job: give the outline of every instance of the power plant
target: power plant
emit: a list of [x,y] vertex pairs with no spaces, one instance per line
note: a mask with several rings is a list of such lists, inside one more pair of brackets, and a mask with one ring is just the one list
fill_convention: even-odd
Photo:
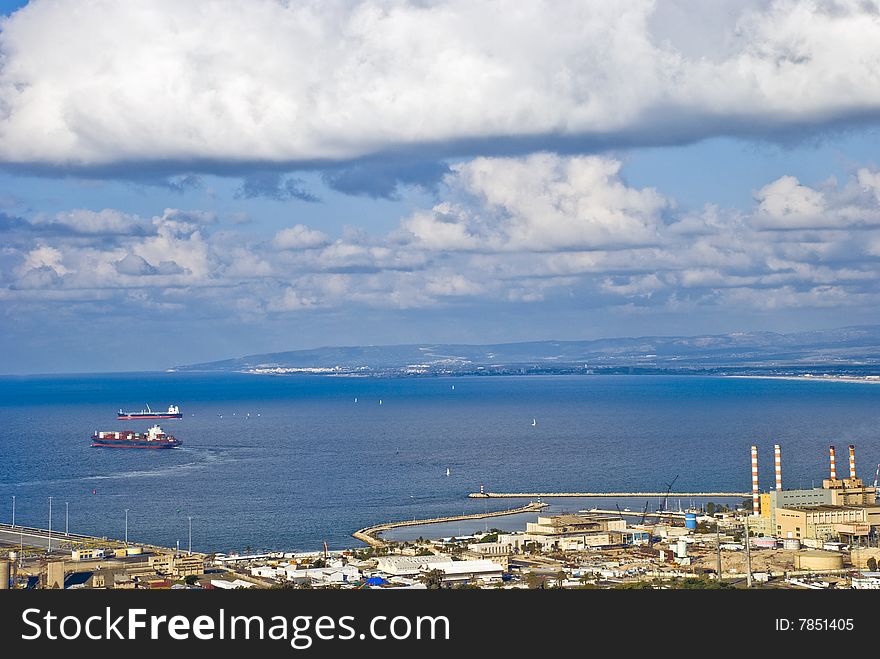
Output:
[[869,487],[857,476],[854,445],[849,445],[849,478],[838,478],[837,474],[835,445],[829,446],[829,478],[822,480],[822,488],[798,489],[782,489],[781,446],[774,444],[775,488],[761,494],[759,487],[758,464],[758,447],[752,444],[750,453],[752,480],[753,513],[749,522],[750,532],[757,535],[773,536],[791,545],[821,546],[824,542],[839,541],[858,546],[869,544],[880,526],[880,508],[876,501],[877,486]]

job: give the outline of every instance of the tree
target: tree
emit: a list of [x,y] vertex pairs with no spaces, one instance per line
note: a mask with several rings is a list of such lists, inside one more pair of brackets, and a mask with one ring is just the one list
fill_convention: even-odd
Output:
[[544,589],[546,580],[544,576],[538,574],[533,572],[531,572],[526,575],[526,583],[530,589]]
[[869,557],[867,561],[867,567],[869,571],[877,571],[878,563],[877,565],[877,560],[873,557]]
[[426,585],[427,589],[438,589],[442,588],[443,581],[445,574],[441,569],[433,569],[420,575],[419,576],[419,580]]
[[712,502],[708,502],[706,506],[706,512],[709,516],[713,515],[716,509],[716,505]]
[[562,588],[567,575],[565,571],[561,570],[555,574],[557,587]]
[[195,585],[198,581],[198,576],[196,575],[187,575],[184,580],[186,585]]

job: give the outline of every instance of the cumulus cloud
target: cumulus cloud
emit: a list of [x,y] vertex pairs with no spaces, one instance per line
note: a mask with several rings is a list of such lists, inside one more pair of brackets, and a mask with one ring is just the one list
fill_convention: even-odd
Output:
[[877,173],[863,168],[841,189],[833,179],[827,182],[825,189],[816,189],[802,184],[794,176],[783,176],[757,191],[755,195],[759,205],[752,222],[758,228],[775,230],[814,229],[843,229],[858,226],[880,225],[880,178]]
[[298,224],[291,227],[283,229],[276,234],[273,241],[276,248],[281,249],[306,249],[318,247],[325,245],[329,242],[328,236],[320,231],[312,229],[302,224]]
[[143,258],[134,254],[128,254],[123,258],[113,263],[118,274],[129,275],[151,275],[156,273],[156,269],[152,266]]
[[[723,2],[723,20],[705,20],[694,30],[690,4],[645,0],[476,3],[465,0],[362,0],[358,2],[191,0],[34,1],[3,20],[0,41],[0,159],[7,162],[71,167],[140,162],[194,163],[312,163],[356,159],[378,153],[425,147],[447,154],[472,154],[472,144],[529,150],[538,138],[592,145],[675,142],[719,134],[763,135],[879,115],[880,103],[877,4],[863,0]],[[361,188],[356,171],[330,177],[341,187]]]
[[634,188],[621,177],[621,162],[613,158],[540,153],[525,157],[481,158],[454,164],[438,186],[438,203],[400,218],[398,228],[382,236],[352,229],[335,238],[303,222],[283,229],[267,240],[215,226],[213,215],[169,208],[149,219],[105,210],[102,221],[88,215],[88,221],[106,230],[121,230],[110,218],[122,217],[134,225],[151,227],[150,233],[120,233],[110,242],[99,233],[28,234],[29,220],[13,223],[6,233],[13,238],[0,252],[0,297],[17,300],[95,299],[103,296],[165,312],[196,304],[251,318],[292,313],[308,314],[343,308],[416,309],[480,302],[526,304],[563,300],[565,305],[620,309],[627,313],[713,309],[767,312],[782,309],[831,309],[872,305],[880,301],[880,204],[877,194],[880,171],[860,168],[844,181],[828,180],[812,186],[786,175],[758,189],[751,209],[730,209],[709,205],[701,209],[679,210],[675,200],[651,188]]
[[447,176],[446,183],[452,194],[465,199],[459,203],[441,202],[429,213],[418,213],[403,224],[421,244],[430,249],[458,249],[528,251],[611,249],[656,243],[659,238],[660,212],[668,206],[668,201],[652,189],[636,190],[625,185],[619,177],[620,161],[601,157],[562,157],[556,154],[540,153],[521,159],[479,158],[453,167],[453,173]]

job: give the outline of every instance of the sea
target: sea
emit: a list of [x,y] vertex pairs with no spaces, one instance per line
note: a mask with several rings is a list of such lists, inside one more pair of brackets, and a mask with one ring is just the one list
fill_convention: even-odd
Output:
[[[839,470],[846,470],[846,445],[855,444],[859,476],[873,483],[880,456],[880,385],[840,382],[687,376],[561,376],[392,378],[174,373],[0,377],[0,522],[10,522],[14,496],[16,524],[47,528],[51,496],[53,530],[123,538],[127,511],[129,541],[186,548],[191,521],[193,549],[207,552],[304,551],[362,546],[350,533],[376,523],[492,511],[522,505],[524,500],[470,499],[470,492],[620,492],[625,491],[744,492],[750,489],[750,445],[758,445],[761,490],[774,487],[773,444],[781,444],[784,487],[817,487],[827,475],[828,444],[837,444]],[[146,430],[151,421],[116,421],[116,410],[164,409],[179,404],[184,418],[158,422],[183,442],[174,450],[115,450],[89,447],[95,430]],[[535,514],[399,529],[387,535],[398,539],[463,535],[492,528],[521,529]],[[623,499],[547,499],[551,511],[576,511],[595,507],[637,511],[660,508],[663,501]],[[666,501],[668,510],[704,504],[707,499],[695,497]]]

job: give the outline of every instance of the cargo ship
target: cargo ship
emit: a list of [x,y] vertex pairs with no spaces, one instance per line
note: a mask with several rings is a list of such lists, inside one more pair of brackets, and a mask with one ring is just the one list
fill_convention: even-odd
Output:
[[164,412],[153,412],[147,404],[146,409],[139,412],[126,412],[120,409],[117,414],[117,419],[122,420],[162,419],[179,419],[183,417],[177,405],[169,405],[168,410]]
[[128,430],[122,431],[96,431],[92,437],[92,447],[124,448],[153,449],[165,449],[178,447],[182,443],[173,436],[165,433],[158,425],[154,425],[145,433],[140,433]]

